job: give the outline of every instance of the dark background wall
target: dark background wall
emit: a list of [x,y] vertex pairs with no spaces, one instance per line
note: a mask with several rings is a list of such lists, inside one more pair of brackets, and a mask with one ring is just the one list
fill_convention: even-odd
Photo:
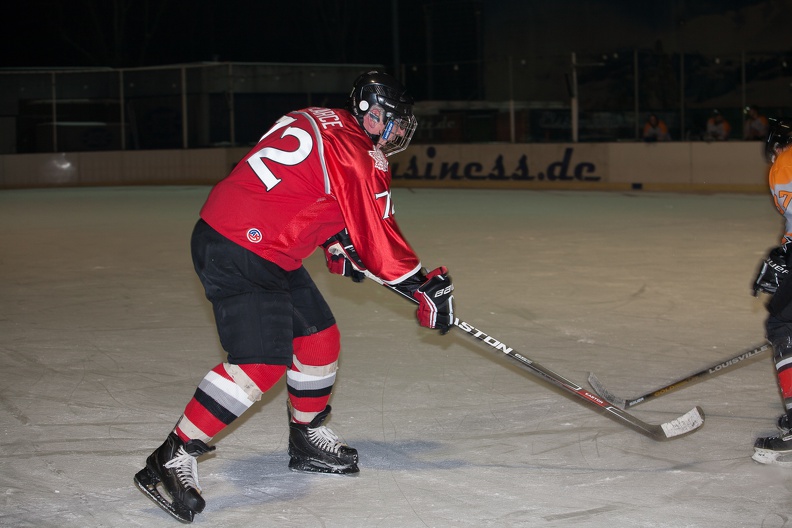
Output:
[[298,2],[252,2],[248,0],[193,0],[187,3],[170,0],[28,0],[15,6],[13,16],[7,15],[0,39],[4,51],[0,67],[106,66],[119,68],[201,61],[416,64],[474,61],[509,53],[522,58],[579,51],[662,46],[667,52],[696,51],[703,53],[742,51],[792,50],[792,3],[787,0],[668,0],[654,3],[619,0],[550,1],[546,0],[394,0],[374,2],[367,0],[305,0]]

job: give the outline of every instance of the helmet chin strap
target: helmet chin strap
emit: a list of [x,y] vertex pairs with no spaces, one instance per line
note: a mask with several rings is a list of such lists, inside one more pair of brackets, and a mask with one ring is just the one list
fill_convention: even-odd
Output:
[[390,136],[391,133],[394,126],[394,124],[393,120],[389,120],[384,130],[381,135],[381,138],[386,141],[387,141]]
[[381,134],[374,134],[368,131],[363,123],[363,119],[360,119],[360,123],[361,127],[366,134],[371,140],[374,145],[376,145],[380,142]]
[[371,113],[369,105],[366,101],[360,101],[359,108],[363,109],[364,107],[368,110],[358,117],[358,121],[361,127],[371,140],[375,146],[379,143],[384,134],[389,134],[389,131],[392,126],[392,122],[389,122],[385,131],[378,133],[371,132],[366,125],[366,119],[378,122],[382,119],[382,117]]

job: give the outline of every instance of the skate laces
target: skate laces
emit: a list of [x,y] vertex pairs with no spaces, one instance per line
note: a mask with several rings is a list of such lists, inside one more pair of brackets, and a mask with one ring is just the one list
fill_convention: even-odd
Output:
[[787,414],[783,414],[778,418],[777,423],[777,427],[782,435],[789,435],[791,430],[790,426],[790,422],[789,418]]
[[174,469],[177,476],[181,483],[187,487],[190,487],[200,492],[201,490],[198,480],[197,469],[197,459],[185,451],[184,447],[179,447],[175,457],[164,464],[164,468]]
[[325,451],[331,452],[335,454],[339,454],[340,449],[343,445],[339,440],[332,430],[325,426],[314,428],[308,428],[308,435],[311,442],[319,448]]

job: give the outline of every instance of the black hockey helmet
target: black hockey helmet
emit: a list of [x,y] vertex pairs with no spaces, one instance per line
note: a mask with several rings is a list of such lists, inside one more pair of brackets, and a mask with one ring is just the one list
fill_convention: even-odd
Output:
[[[409,144],[417,125],[417,121],[413,113],[414,100],[406,91],[403,85],[391,75],[375,71],[370,71],[359,76],[354,83],[347,102],[347,109],[356,117],[358,122],[371,139],[374,144],[378,144],[381,151],[387,156],[405,150]],[[376,105],[383,109],[385,117],[384,121],[385,129],[380,135],[374,135],[368,132],[363,125],[363,120],[366,114]]]
[[765,157],[769,163],[773,163],[779,151],[782,150],[792,144],[792,118],[788,117],[777,118],[779,119],[771,118],[767,119],[770,123],[769,131],[765,146]]

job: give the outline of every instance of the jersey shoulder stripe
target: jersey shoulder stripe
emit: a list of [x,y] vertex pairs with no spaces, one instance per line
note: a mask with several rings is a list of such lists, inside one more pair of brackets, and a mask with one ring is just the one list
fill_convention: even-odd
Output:
[[316,146],[324,180],[325,194],[332,194],[332,189],[328,172],[325,156],[323,137],[318,124],[311,114],[309,112],[300,110],[291,113],[303,116],[308,122],[312,128],[313,134],[316,139]]

